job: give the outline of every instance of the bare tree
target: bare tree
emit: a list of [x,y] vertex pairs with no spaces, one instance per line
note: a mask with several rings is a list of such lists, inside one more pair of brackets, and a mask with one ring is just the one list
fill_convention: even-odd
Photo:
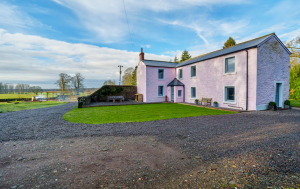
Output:
[[31,88],[30,86],[30,91],[36,94],[37,96],[38,94],[38,93],[43,91],[41,87],[39,86],[32,86]]
[[9,94],[14,94],[14,85],[12,84],[8,84],[9,92]]
[[69,89],[70,87],[70,85],[69,84],[72,78],[71,76],[65,73],[60,73],[59,75],[59,79],[55,82],[55,86],[56,85],[59,87],[60,91],[64,92],[65,91]]
[[9,88],[7,83],[5,83],[4,86],[4,94],[8,94],[8,90]]
[[3,86],[2,82],[0,82],[0,94],[3,94],[4,92],[4,84]]
[[84,90],[84,87],[83,82],[85,78],[79,73],[76,73],[74,77],[73,76],[71,80],[72,86],[76,90],[76,94],[79,95],[79,92]]

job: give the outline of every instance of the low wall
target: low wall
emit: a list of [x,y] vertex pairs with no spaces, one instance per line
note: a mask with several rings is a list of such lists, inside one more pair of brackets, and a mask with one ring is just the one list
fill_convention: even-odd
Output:
[[31,98],[17,98],[13,99],[0,99],[0,102],[4,102],[15,101],[30,101],[33,99]]
[[135,100],[135,95],[137,92],[137,88],[136,86],[122,85],[106,85],[104,86],[103,86],[94,92],[90,95],[89,96],[79,97],[78,100],[83,102],[83,105],[87,105],[91,103],[92,102],[96,102],[95,99],[97,99],[97,101],[107,101],[107,97],[110,96],[124,96],[124,100]]

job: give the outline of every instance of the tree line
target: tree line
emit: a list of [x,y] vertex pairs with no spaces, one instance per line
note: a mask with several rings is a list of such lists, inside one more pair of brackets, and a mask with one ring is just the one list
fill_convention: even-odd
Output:
[[32,93],[39,94],[37,93],[42,92],[42,88],[39,86],[31,86],[28,84],[18,84],[4,83],[0,82],[0,94],[25,94]]

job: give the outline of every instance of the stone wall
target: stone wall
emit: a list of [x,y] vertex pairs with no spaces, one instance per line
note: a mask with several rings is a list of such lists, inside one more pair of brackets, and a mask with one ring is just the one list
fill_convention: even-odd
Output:
[[107,97],[110,96],[124,96],[124,100],[133,100],[135,99],[135,95],[137,92],[137,88],[136,86],[118,85],[105,85],[90,95],[89,96],[91,100],[91,102],[95,102],[95,97],[97,97],[97,101],[107,101]]

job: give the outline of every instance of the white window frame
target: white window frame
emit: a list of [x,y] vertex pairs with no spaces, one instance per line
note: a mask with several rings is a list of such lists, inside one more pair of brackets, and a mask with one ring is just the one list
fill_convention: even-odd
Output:
[[[157,89],[158,91],[157,92],[157,96],[160,97],[164,97],[165,95],[164,96],[165,92],[165,88],[164,85],[158,85]],[[159,95],[159,87],[163,87],[162,93],[163,92],[162,96]]]
[[[223,97],[223,103],[226,104],[236,104],[237,95],[236,94],[236,86],[234,85],[226,85],[224,86]],[[230,100],[227,100],[226,98],[227,92],[226,88],[228,88],[229,87],[234,88],[234,97],[235,97],[234,101]]]
[[[182,94],[183,90],[182,89],[178,89],[180,90],[177,90],[177,98],[182,98]],[[179,97],[178,92],[181,91],[181,95]]]
[[[195,86],[191,86],[190,89],[190,99],[196,99],[197,97],[197,88]],[[196,88],[195,89],[196,96],[194,97],[192,97],[192,88]]]
[[[192,65],[194,66],[190,66],[190,77],[192,78],[196,78],[197,74],[197,69],[196,65]],[[195,67],[196,69],[195,76],[192,76],[192,67]]]
[[[183,79],[183,71],[181,67],[179,70],[178,68],[178,74],[177,72],[178,78],[179,79]],[[182,77],[180,77],[180,76],[180,71],[181,69]]]
[[[235,55],[231,56],[228,56],[224,58],[223,74],[224,75],[236,74],[237,61],[236,60],[237,60]],[[228,59],[229,58],[234,58],[235,59],[235,68],[233,72],[226,73],[226,59]]]
[[[157,76],[158,80],[164,80],[165,78],[165,69],[163,68],[158,68],[157,74],[158,74]],[[159,74],[159,70],[163,70],[163,78],[159,78]]]

